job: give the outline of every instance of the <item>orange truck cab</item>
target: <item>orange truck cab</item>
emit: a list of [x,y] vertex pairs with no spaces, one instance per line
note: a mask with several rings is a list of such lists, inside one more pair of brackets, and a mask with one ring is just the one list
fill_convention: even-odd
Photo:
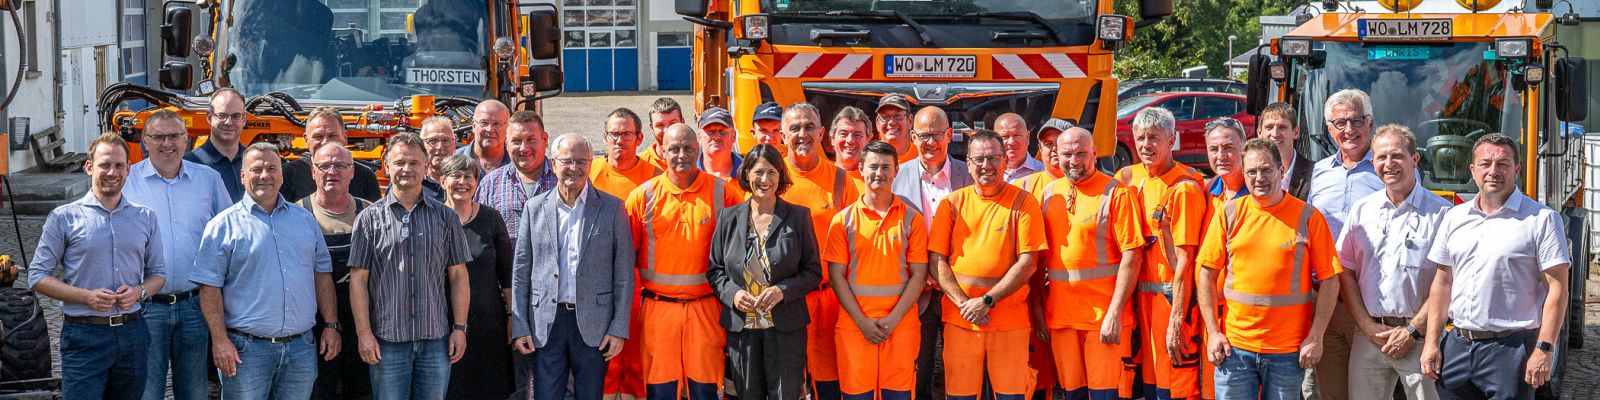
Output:
[[[676,11],[697,26],[693,54],[694,108],[725,107],[733,114],[742,149],[752,147],[751,116],[759,104],[771,101],[784,106],[803,101],[817,105],[825,124],[846,106],[854,106],[872,114],[880,97],[893,93],[906,96],[913,109],[936,105],[948,113],[956,133],[950,150],[958,157],[964,155],[963,135],[968,129],[993,128],[997,116],[1015,111],[1035,130],[1048,118],[1060,118],[1093,130],[1102,158],[1114,151],[1117,77],[1113,75],[1113,53],[1131,39],[1135,24],[1131,17],[1113,14],[1112,0],[1027,0],[1002,2],[867,0],[677,0]],[[1140,27],[1171,14],[1172,0],[1142,0]]]

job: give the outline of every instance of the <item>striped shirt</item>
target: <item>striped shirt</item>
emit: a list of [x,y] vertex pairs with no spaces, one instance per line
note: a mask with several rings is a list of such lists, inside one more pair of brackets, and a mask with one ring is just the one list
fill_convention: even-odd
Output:
[[470,261],[466,238],[456,213],[441,203],[425,196],[408,212],[391,192],[357,215],[348,262],[352,269],[370,270],[367,285],[373,331],[378,338],[391,342],[437,339],[450,333],[450,319],[447,268]]

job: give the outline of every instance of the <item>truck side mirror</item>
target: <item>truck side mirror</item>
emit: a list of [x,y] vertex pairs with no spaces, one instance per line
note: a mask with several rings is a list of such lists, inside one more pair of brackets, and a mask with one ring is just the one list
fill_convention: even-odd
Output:
[[531,67],[529,71],[529,76],[534,84],[534,88],[540,92],[557,90],[562,88],[564,77],[561,67],[557,65],[540,65]]
[[1565,122],[1578,122],[1587,119],[1586,78],[1586,59],[1579,57],[1565,57],[1555,61],[1554,70],[1555,109],[1557,118]]
[[1250,57],[1247,68],[1246,97],[1246,112],[1252,115],[1260,115],[1269,102],[1271,77],[1269,75],[1269,69],[1271,64],[1270,56],[1258,53]]
[[192,12],[185,4],[175,1],[171,1],[166,4],[160,34],[162,41],[165,55],[172,57],[185,58],[190,56],[191,46],[190,41],[192,37],[191,29],[192,17]]
[[701,18],[707,14],[709,7],[709,0],[675,0],[675,9],[677,14],[687,17]]
[[1157,22],[1173,14],[1173,0],[1139,0],[1141,21],[1135,27],[1143,27]]
[[535,60],[544,60],[557,58],[561,49],[561,29],[556,10],[541,8],[530,11],[527,15],[528,25],[529,46],[528,50],[531,58]]
[[185,62],[179,61],[167,61],[159,71],[159,79],[164,88],[182,91],[189,90],[192,86],[192,66]]

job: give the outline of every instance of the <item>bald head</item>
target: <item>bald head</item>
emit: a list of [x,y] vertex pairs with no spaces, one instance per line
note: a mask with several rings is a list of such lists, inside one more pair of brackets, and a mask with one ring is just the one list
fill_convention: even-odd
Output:
[[1084,128],[1074,127],[1062,132],[1057,138],[1056,149],[1056,155],[1060,170],[1064,172],[1067,177],[1073,181],[1078,181],[1089,176],[1093,172],[1096,151],[1092,133]]
[[474,114],[487,113],[501,113],[509,116],[509,108],[503,103],[497,100],[490,99],[481,102],[474,108]]
[[921,109],[915,114],[914,123],[914,128],[916,132],[949,131],[950,125],[947,114],[941,109],[937,107],[929,106]]
[[1028,149],[1031,136],[1026,123],[1020,115],[1013,113],[1006,113],[998,117],[995,121],[995,130],[1002,140],[1007,158],[1006,169],[1009,171],[1021,167],[1028,159]]
[[668,166],[675,174],[689,174],[697,168],[696,164],[700,156],[700,151],[695,130],[688,125],[680,122],[669,126],[664,131],[661,146],[663,146]]
[[1015,113],[1005,113],[995,119],[995,126],[997,130],[1005,130],[1009,128],[1018,129],[1025,131],[1027,130],[1026,122],[1024,121],[1023,117]]

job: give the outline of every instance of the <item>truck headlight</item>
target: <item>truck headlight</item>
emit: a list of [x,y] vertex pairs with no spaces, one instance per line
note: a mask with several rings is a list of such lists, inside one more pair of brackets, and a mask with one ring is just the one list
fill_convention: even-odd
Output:
[[1127,25],[1128,17],[1120,15],[1109,14],[1099,16],[1096,30],[1098,39],[1105,41],[1117,41],[1124,40],[1127,36]]
[[1281,61],[1273,61],[1269,66],[1269,77],[1272,79],[1280,82],[1286,80],[1288,73],[1285,64]]
[[511,38],[502,36],[496,39],[492,50],[501,62],[508,61],[512,58],[516,49],[515,44]]
[[1285,38],[1279,40],[1279,54],[1283,56],[1294,57],[1306,57],[1311,55],[1311,40],[1303,38]]
[[1529,84],[1539,84],[1545,79],[1545,68],[1540,65],[1527,65],[1523,70],[1524,80]]
[[747,40],[766,40],[769,36],[769,21],[767,15],[757,14],[741,17],[743,38]]
[[1496,55],[1501,58],[1527,58],[1531,56],[1532,40],[1528,38],[1504,38],[1496,40],[1495,45]]

